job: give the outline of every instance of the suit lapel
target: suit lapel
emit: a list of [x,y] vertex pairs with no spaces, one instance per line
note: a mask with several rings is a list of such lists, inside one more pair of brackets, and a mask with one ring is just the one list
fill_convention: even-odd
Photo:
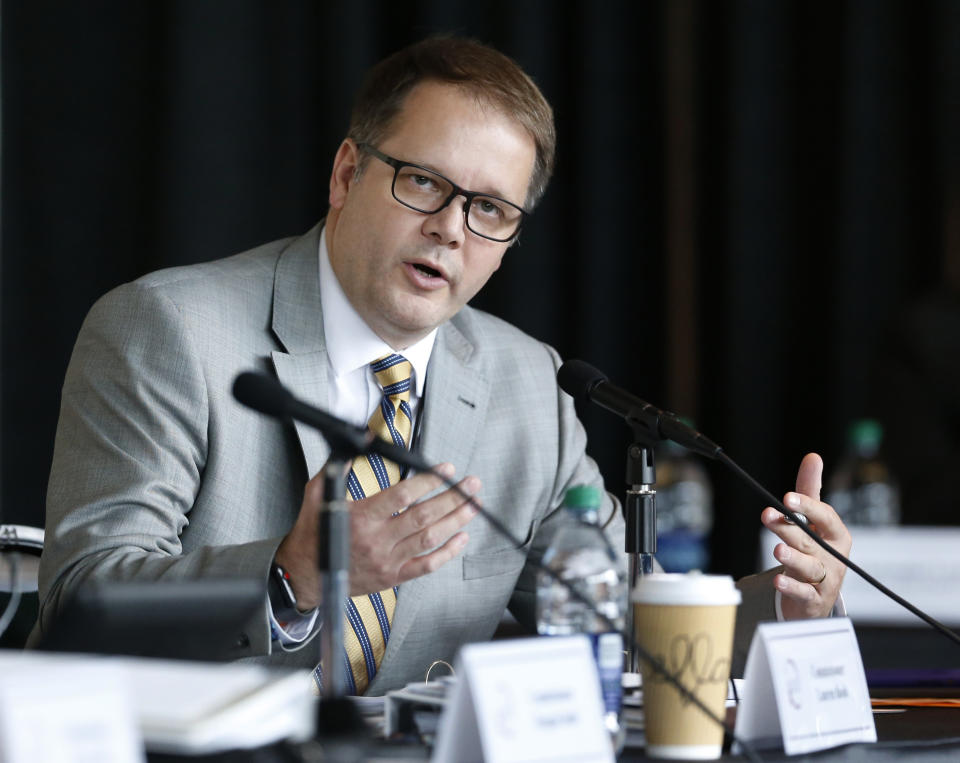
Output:
[[[477,439],[488,407],[490,385],[473,361],[474,345],[449,321],[440,329],[431,358],[421,414],[423,418],[419,451],[430,464],[447,461],[456,465],[458,478],[468,474]],[[418,618],[424,602],[437,600],[433,576],[428,575],[401,584],[390,636],[380,670],[368,689],[368,693],[377,693],[379,684],[393,683],[391,675],[404,669],[412,661],[433,659],[430,654],[416,655],[403,648],[404,640],[417,623],[422,630],[430,627]],[[428,638],[420,642],[430,644]]]
[[[273,301],[272,330],[286,351],[272,351],[272,359],[279,381],[297,397],[326,410],[328,398],[327,383],[329,363],[325,345],[319,287],[319,237],[323,222],[292,243],[279,257],[275,273]],[[318,431],[300,422],[295,422],[296,431],[303,451],[308,472],[312,476],[318,472],[329,456],[329,447]]]
[[473,344],[451,323],[446,323],[438,333],[437,344],[431,357],[424,401],[421,446],[421,454],[431,463],[448,461],[456,465],[458,475],[464,476],[474,454],[477,439],[487,412],[491,385],[475,362]]

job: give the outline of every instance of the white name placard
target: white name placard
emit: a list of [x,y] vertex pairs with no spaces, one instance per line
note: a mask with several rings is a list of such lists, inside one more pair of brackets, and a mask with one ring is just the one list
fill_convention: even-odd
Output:
[[605,728],[596,666],[588,639],[581,636],[567,637],[544,637],[465,645],[459,654],[456,672],[459,678],[440,721],[433,758],[434,763],[452,761],[486,761],[492,763],[547,761],[613,762],[612,742]]
[[811,752],[854,742],[876,742],[877,737],[861,657],[851,621],[847,618],[825,618],[812,620],[762,624],[758,626],[749,651],[744,679],[749,691],[738,709],[735,730],[736,736],[761,747],[782,745],[788,755]]
[[5,660],[0,677],[0,760],[4,763],[79,763],[89,761],[109,761],[113,763],[142,763],[145,759],[143,743],[135,723],[130,688],[119,669],[100,661],[79,662],[58,655],[46,658],[39,668],[34,660]]

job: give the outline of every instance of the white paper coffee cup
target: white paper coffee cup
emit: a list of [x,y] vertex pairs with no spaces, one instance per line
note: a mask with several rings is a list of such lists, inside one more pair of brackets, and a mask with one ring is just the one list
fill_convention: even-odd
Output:
[[[718,718],[724,718],[727,687],[730,671],[736,610],[742,598],[731,577],[696,573],[678,574],[655,573],[641,577],[635,588],[632,601],[637,645],[657,659]],[[677,759],[714,759],[721,756],[724,729],[683,695],[641,656],[647,756]]]

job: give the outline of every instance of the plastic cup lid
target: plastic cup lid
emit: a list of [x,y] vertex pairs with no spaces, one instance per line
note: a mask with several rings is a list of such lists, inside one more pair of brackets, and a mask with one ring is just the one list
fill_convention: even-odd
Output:
[[725,575],[709,575],[694,571],[687,573],[654,573],[641,576],[634,589],[632,598],[633,602],[642,604],[714,606],[740,604],[742,594],[736,588],[732,577]]

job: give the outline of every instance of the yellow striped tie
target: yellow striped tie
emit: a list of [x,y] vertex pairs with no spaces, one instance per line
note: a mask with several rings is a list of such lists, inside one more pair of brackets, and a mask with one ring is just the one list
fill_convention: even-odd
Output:
[[[362,694],[373,679],[383,658],[397,600],[397,588],[393,587],[380,592],[349,598],[345,604],[344,646],[347,669],[347,688],[349,693]],[[384,393],[381,402],[371,417],[367,426],[376,436],[402,447],[408,446],[412,429],[412,413],[409,405],[411,365],[402,355],[391,354],[372,362],[371,368]],[[358,500],[383,490],[399,481],[401,477],[400,466],[377,455],[361,455],[354,459],[347,481],[347,500]]]

